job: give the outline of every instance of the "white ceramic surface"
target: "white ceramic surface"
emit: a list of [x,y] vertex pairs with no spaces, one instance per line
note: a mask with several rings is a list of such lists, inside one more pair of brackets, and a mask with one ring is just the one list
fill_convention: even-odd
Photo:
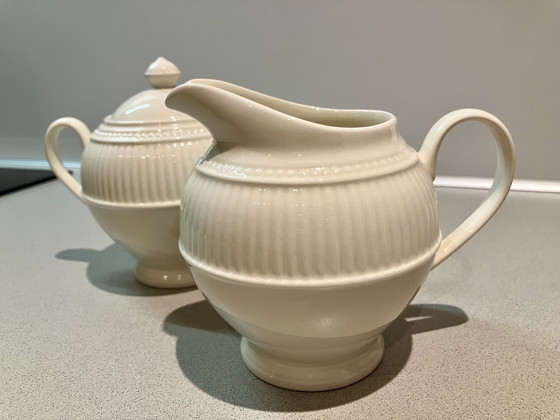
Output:
[[[458,110],[443,117],[428,134],[419,154],[407,145],[398,133],[396,117],[384,111],[329,110],[286,102],[238,86],[214,80],[194,80],[174,89],[166,100],[169,107],[189,113],[208,127],[217,143],[196,168],[186,186],[182,204],[180,249],[191,268],[196,284],[220,314],[244,336],[241,347],[243,358],[250,370],[265,381],[286,388],[309,391],[332,389],[350,384],[369,374],[381,361],[383,350],[382,331],[400,314],[416,294],[430,270],[462,245],[486,223],[505,199],[513,178],[515,162],[512,139],[504,125],[495,117],[483,111],[471,109]],[[481,206],[442,242],[438,224],[436,198],[432,184],[439,145],[452,126],[471,119],[487,124],[497,141],[499,161],[493,188]]]
[[[117,242],[138,259],[135,275],[138,280],[150,286],[168,288],[192,286],[194,282],[188,268],[178,251],[179,224],[178,220],[180,200],[184,184],[194,168],[196,162],[212,143],[211,135],[200,123],[185,114],[171,110],[165,106],[165,97],[175,85],[180,73],[172,63],[159,57],[147,70],[146,76],[154,89],[143,91],[126,101],[91,134],[83,123],[73,118],[62,118],[52,123],[45,136],[47,158],[55,174],[78,198],[88,205],[93,215],[102,228]],[[85,149],[82,158],[81,185],[65,170],[59,157],[57,147],[59,132],[66,127],[73,128],[79,135]]]

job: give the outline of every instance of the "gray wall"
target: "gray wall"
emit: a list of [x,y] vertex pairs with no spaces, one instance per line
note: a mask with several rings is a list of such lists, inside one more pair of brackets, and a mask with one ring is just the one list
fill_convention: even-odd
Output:
[[[459,107],[479,107],[495,114],[507,124],[516,142],[518,155],[518,178],[559,180],[560,60],[560,2],[549,0],[425,0],[421,1],[259,0],[95,0],[0,0],[0,158],[43,159],[42,136],[50,121],[62,116],[76,116],[93,129],[126,98],[148,87],[142,75],[148,64],[160,54],[173,61],[183,70],[182,82],[195,77],[223,79],[293,101],[326,107],[382,109],[393,112],[399,119],[401,133],[417,149],[432,124],[445,113]],[[493,172],[495,157],[489,134],[472,122],[453,131],[440,156],[439,175],[490,176]],[[64,158],[78,160],[81,152],[73,136],[67,135],[62,145]]]

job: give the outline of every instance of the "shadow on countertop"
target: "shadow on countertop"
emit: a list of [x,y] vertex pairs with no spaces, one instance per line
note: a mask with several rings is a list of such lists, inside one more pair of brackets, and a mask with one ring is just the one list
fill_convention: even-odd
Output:
[[163,330],[169,334],[177,337],[176,354],[180,368],[188,380],[208,394],[228,403],[257,410],[283,412],[297,412],[318,410],[343,405],[369,395],[392,381],[403,369],[410,356],[412,348],[412,335],[459,325],[468,321],[467,315],[459,308],[452,306],[435,304],[431,305],[421,304],[410,305],[387,329],[383,334],[385,339],[385,353],[382,362],[372,374],[357,383],[337,390],[320,392],[302,392],[286,390],[266,383],[254,376],[245,366],[240,353],[240,344],[241,336],[222,319],[206,300],[181,307],[169,314],[163,323]]
[[92,249],[69,249],[61,251],[56,254],[56,258],[62,260],[83,262],[88,263],[86,275],[90,283],[96,287],[104,291],[116,294],[130,296],[157,296],[168,295],[185,292],[194,289],[194,287],[175,289],[163,289],[153,288],[142,284],[137,281],[134,276],[134,271],[136,260],[117,244],[113,244],[100,251]]

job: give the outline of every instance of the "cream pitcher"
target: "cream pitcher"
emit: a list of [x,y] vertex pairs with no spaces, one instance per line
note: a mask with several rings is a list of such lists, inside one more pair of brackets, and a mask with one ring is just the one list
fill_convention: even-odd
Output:
[[[383,111],[325,109],[288,102],[216,80],[193,80],[172,90],[165,103],[171,108],[187,113],[206,125],[217,143],[200,162],[186,185],[181,206],[180,251],[191,267],[195,282],[219,314],[243,335],[241,352],[248,369],[265,381],[290,389],[312,391],[332,389],[351,384],[372,372],[381,361],[384,349],[382,332],[409,304],[430,272],[473,236],[496,212],[508,193],[515,172],[514,144],[505,125],[490,113],[474,109],[462,109],[447,114],[432,127],[418,153],[404,142],[398,131],[396,117]],[[436,198],[433,186],[438,150],[447,132],[463,121],[478,121],[489,127],[498,148],[498,163],[493,186],[484,201],[457,229],[442,239],[438,223]]]

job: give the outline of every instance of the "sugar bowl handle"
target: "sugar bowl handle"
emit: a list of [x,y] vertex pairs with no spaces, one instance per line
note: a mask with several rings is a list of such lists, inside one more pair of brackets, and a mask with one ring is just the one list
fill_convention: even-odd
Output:
[[83,201],[81,184],[70,175],[64,167],[58,153],[58,141],[60,133],[64,127],[69,127],[75,130],[79,136],[84,147],[89,143],[90,137],[90,132],[87,126],[82,122],[74,118],[67,117],[61,118],[53,122],[48,128],[45,135],[45,147],[47,159],[54,173],[73,194]]
[[434,268],[456,251],[484,226],[500,207],[507,195],[514,177],[515,165],[514,145],[510,133],[502,122],[493,115],[481,110],[473,109],[462,109],[451,112],[438,120],[428,133],[419,152],[419,159],[424,168],[430,175],[433,181],[435,177],[437,156],[441,143],[448,132],[459,123],[466,121],[477,121],[483,123],[489,128],[495,139],[498,155],[496,173],[490,190],[483,201],[473,213],[451,233],[443,239],[435,257],[432,268]]

